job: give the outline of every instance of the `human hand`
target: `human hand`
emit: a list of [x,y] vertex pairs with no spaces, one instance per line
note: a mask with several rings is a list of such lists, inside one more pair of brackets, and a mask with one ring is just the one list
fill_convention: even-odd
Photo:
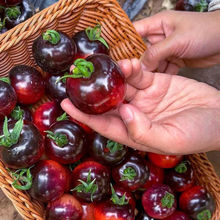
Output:
[[193,67],[206,67],[211,66],[220,62],[220,48],[219,39],[220,31],[219,27],[220,11],[207,13],[189,12],[169,11],[165,11],[151,17],[135,22],[134,25],[137,31],[143,38],[147,38],[150,44],[147,50],[142,57],[142,61],[146,66],[149,71],[153,71],[157,69],[157,71],[175,74],[178,72],[179,68],[184,66]]
[[152,73],[145,70],[141,65],[140,61],[136,59],[126,60],[120,62],[121,68],[127,79],[128,87],[126,95],[129,104],[122,104],[117,110],[101,115],[88,115],[81,112],[67,99],[62,102],[61,106],[70,116],[87,125],[102,135],[110,139],[139,150],[165,154],[189,154],[214,150],[220,146],[220,92],[214,88],[203,83],[190,79],[179,76],[159,73]]

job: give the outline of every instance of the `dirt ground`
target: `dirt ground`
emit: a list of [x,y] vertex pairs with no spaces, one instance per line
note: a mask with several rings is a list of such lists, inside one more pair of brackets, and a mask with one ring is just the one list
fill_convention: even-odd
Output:
[[[205,69],[189,69],[185,68],[180,71],[180,75],[195,79],[199,81],[205,82],[219,89],[220,89],[220,65],[214,67]],[[145,7],[135,19],[136,20],[142,19],[143,18],[154,14],[160,11],[168,9],[172,9],[172,2],[175,3],[175,0],[149,0]],[[18,214],[14,208],[12,204],[4,195],[0,190],[0,220],[22,220],[22,219]],[[213,152],[208,154],[210,160],[214,165],[220,177],[220,153]],[[119,0],[120,4],[124,4],[124,0]]]

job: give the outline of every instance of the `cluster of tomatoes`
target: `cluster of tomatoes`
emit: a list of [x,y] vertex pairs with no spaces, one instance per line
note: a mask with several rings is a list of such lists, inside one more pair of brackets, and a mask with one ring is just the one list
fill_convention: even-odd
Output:
[[0,34],[5,32],[19,24],[25,21],[29,18],[33,16],[35,14],[35,10],[34,7],[30,1],[31,0],[0,0]]
[[[38,66],[48,74],[44,78],[36,68],[24,65],[17,65],[9,71],[9,78],[0,79],[0,150],[1,159],[9,169],[14,180],[12,184],[15,188],[28,191],[33,198],[45,203],[46,209],[45,217],[49,220],[63,220],[67,219],[78,220],[145,220],[149,219],[184,220],[210,220],[215,208],[214,200],[204,188],[195,184],[193,170],[190,163],[182,156],[166,156],[150,153],[139,152],[121,144],[107,139],[64,113],[60,107],[60,102],[67,97],[82,111],[89,114],[100,114],[110,110],[115,107],[123,101],[126,87],[124,77],[118,65],[108,56],[109,52],[107,43],[101,36],[101,30],[99,24],[93,28],[89,28],[76,34],[71,38],[60,31],[48,30],[36,39],[33,44],[33,56]],[[30,112],[29,107],[39,101],[45,94],[50,97],[52,101],[46,102]]]
[[175,10],[186,11],[204,12],[207,12],[208,10],[208,6],[211,1],[212,0],[178,0],[175,7]]

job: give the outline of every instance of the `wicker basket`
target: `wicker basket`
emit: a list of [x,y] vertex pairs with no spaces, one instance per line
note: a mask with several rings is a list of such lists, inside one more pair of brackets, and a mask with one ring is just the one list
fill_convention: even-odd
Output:
[[[32,42],[44,31],[48,29],[55,29],[63,31],[71,36],[75,33],[89,26],[93,26],[99,22],[102,26],[103,36],[110,46],[110,53],[113,59],[117,60],[134,57],[139,58],[146,48],[144,43],[133,27],[133,25],[120,7],[116,0],[61,0],[57,3],[42,11],[24,23],[17,26],[13,29],[4,34],[0,35],[0,76],[6,76],[11,68],[17,64],[26,64],[36,67],[32,54]],[[41,204],[34,200],[25,192],[20,191],[12,187],[12,179],[1,160],[0,163],[0,187],[6,195],[13,203],[15,207],[24,219],[43,219],[44,208]],[[220,182],[211,164],[208,160],[205,154],[196,154],[189,157],[195,171],[198,183],[202,185],[209,190],[216,200],[217,207],[212,220],[220,220]],[[45,102],[44,99],[40,101]]]

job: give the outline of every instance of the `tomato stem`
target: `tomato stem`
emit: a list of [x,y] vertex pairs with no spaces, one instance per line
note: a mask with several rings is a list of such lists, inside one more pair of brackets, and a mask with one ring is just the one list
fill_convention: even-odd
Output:
[[70,119],[69,118],[69,117],[65,111],[61,116],[57,117],[56,121],[59,122],[57,121],[62,121]]
[[137,175],[137,174],[134,168],[130,167],[128,167],[123,171],[123,175],[120,181],[129,180],[134,180],[134,179]]
[[111,189],[112,193],[111,200],[115,205],[121,205],[119,206],[127,205],[129,203],[127,199],[126,198],[126,193],[124,193],[124,195],[120,197],[117,195],[111,183]]
[[212,215],[210,211],[211,210],[205,209],[207,210],[204,210],[197,215],[197,219],[200,220],[211,220]]
[[[9,77],[1,77],[0,80],[9,84],[10,84],[10,80]],[[1,27],[0,25],[0,29],[1,31]]]
[[42,34],[43,38],[43,40],[47,41],[54,45],[58,44],[58,42],[59,42],[61,38],[59,33],[57,31],[53,30],[47,30],[46,32]]
[[111,140],[108,140],[107,143],[106,148],[108,148],[111,153],[116,153],[118,151],[123,150],[123,145],[119,143],[115,142]]
[[20,106],[16,106],[13,111],[12,110],[11,116],[14,120],[18,120],[23,118],[24,114],[24,110],[21,109]]
[[45,131],[46,134],[47,132],[47,137],[55,142],[59,147],[63,147],[68,144],[68,140],[67,135],[60,133],[52,133],[54,132],[47,130],[49,131]]
[[98,187],[98,186],[99,185],[95,184],[96,180],[96,178],[92,180],[91,177],[91,169],[90,169],[88,174],[86,182],[80,179],[78,180],[81,184],[78,185],[73,189],[70,191],[77,191],[79,193],[83,193],[81,192],[87,193],[91,193],[91,200],[93,203],[93,196],[96,191],[97,191]]
[[97,41],[95,40],[99,41],[103,44],[109,49],[109,47],[107,43],[104,38],[101,37],[101,26],[102,25],[98,24],[94,27],[95,28],[89,27],[85,30],[86,34],[90,41]]
[[8,127],[8,120],[6,116],[4,121],[3,128],[3,135],[0,136],[0,146],[9,147],[10,147],[18,142],[23,126],[23,120],[22,118],[17,121],[11,133],[9,132]]
[[182,162],[175,167],[175,170],[176,172],[181,174],[186,172],[187,170],[186,161],[184,161]]
[[208,2],[207,4],[206,0],[201,0],[195,7],[195,11],[199,12],[203,12],[207,10],[208,6]]
[[166,193],[162,199],[161,201],[162,205],[162,207],[172,208],[175,201],[175,199],[174,195],[168,192],[166,192]]
[[10,7],[5,9],[6,16],[10,19],[16,20],[21,14],[21,11],[19,6],[13,6],[15,7]]
[[[12,184],[14,188],[21,190],[29,190],[31,188],[32,184],[32,175],[30,171],[30,170],[33,166],[31,167],[22,169],[16,170],[18,171],[12,172],[10,171],[11,174],[14,179],[13,183]],[[19,185],[19,181],[23,184],[21,185],[20,183]]]

